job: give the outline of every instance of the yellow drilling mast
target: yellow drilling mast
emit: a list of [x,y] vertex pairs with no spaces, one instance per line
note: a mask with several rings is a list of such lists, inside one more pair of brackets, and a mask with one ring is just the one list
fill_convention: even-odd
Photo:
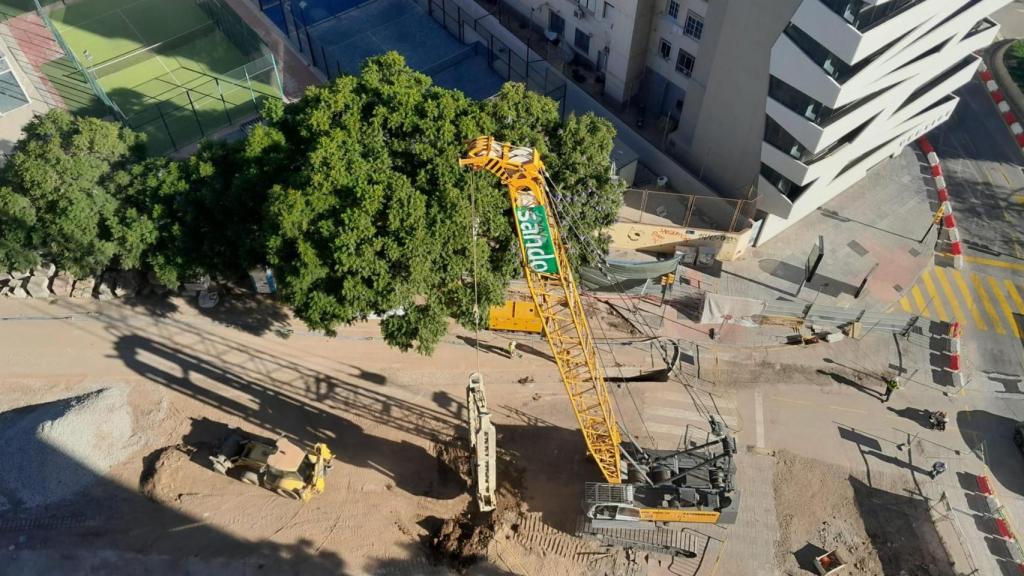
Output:
[[621,483],[619,443],[620,435],[612,410],[611,401],[579,294],[568,260],[555,213],[551,208],[544,179],[544,167],[538,152],[530,148],[512,146],[488,136],[472,140],[466,158],[460,159],[460,165],[493,173],[507,186],[514,211],[518,236],[527,282],[543,323],[545,333],[589,450],[608,483]]
[[[558,216],[549,198],[544,167],[537,150],[496,141],[489,135],[472,140],[466,157],[459,160],[460,165],[494,173],[509,191],[526,278],[547,339],[589,450],[607,483],[587,483],[583,503],[588,517],[595,522],[632,522],[669,523],[674,522],[733,523],[738,503],[731,479],[736,440],[722,433],[721,424],[711,421],[714,439],[699,446],[673,451],[644,450],[631,442],[623,444],[604,375],[561,235]],[[721,445],[721,452],[713,456],[703,450]],[[625,454],[628,466],[619,460]]]

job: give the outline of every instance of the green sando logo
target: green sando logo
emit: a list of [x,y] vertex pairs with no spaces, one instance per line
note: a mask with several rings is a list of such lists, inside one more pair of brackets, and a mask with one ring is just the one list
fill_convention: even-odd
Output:
[[558,274],[559,270],[545,208],[538,205],[536,206],[520,206],[515,208],[516,220],[526,253],[528,264],[534,272],[549,274]]

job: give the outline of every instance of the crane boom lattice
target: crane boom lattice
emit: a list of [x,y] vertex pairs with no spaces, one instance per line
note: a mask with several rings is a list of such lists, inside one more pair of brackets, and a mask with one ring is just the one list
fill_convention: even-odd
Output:
[[551,205],[545,181],[544,166],[536,150],[495,141],[494,137],[486,136],[472,140],[466,157],[460,160],[460,165],[493,173],[507,186],[513,208],[519,244],[530,292],[543,323],[544,331],[589,450],[608,483],[621,483],[620,454],[620,435],[612,409],[611,401],[593,339],[561,236],[557,216]]

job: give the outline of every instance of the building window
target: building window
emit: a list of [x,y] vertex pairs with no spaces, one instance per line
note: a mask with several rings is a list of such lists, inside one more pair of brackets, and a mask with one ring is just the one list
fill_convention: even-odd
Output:
[[695,62],[695,58],[696,57],[680,48],[677,57],[676,70],[689,78],[692,74]]
[[550,31],[559,35],[563,35],[565,27],[565,20],[558,14],[553,11],[549,13],[549,25],[548,27]]
[[677,0],[669,0],[668,9],[668,15],[674,19],[678,19],[678,15],[680,6]]
[[575,31],[574,46],[579,50],[585,54],[589,54],[590,40],[590,35],[578,28]]
[[670,60],[672,45],[664,39],[660,39],[659,46],[658,50],[661,57],[665,60]]
[[704,23],[703,19],[698,15],[691,11],[688,12],[684,26],[684,34],[700,41],[702,35]]
[[805,147],[798,142],[795,138],[772,118],[766,115],[764,141],[795,159],[802,162],[810,157],[810,155]]
[[760,172],[761,176],[780,191],[786,197],[791,201],[795,202],[803,193],[808,188],[809,184],[801,186],[796,184],[779,173],[767,165],[762,162]]
[[608,19],[611,11],[614,10],[614,6],[608,2],[604,2],[603,7],[602,18]]

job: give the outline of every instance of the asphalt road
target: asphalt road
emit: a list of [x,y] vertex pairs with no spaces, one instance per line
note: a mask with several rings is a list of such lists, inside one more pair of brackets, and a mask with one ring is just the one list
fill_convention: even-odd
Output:
[[1024,264],[1024,240],[1021,233],[1021,223],[1024,219],[1024,173],[1021,168],[1024,158],[983,86],[976,80],[959,90],[960,103],[952,118],[928,136],[936,149],[945,173],[954,209],[968,255],[994,259],[1011,264]]
[[1014,0],[994,13],[991,18],[1001,25],[1000,35],[1004,38],[1024,38],[1024,0]]
[[[929,135],[942,163],[955,215],[964,240],[966,260],[965,268],[957,273],[974,281],[978,315],[984,318],[985,329],[970,323],[964,339],[967,388],[957,401],[957,425],[975,456],[983,460],[1003,487],[1003,500],[1017,525],[1024,521],[1024,459],[1011,441],[1013,424],[1024,419],[1024,310],[1018,300],[1024,280],[1024,158],[981,82],[975,80],[957,92],[962,100],[952,118]],[[1024,3],[1015,1],[997,14],[997,18],[1004,26],[1004,36],[1024,36]],[[994,315],[1002,319],[1001,331],[996,330]]]

